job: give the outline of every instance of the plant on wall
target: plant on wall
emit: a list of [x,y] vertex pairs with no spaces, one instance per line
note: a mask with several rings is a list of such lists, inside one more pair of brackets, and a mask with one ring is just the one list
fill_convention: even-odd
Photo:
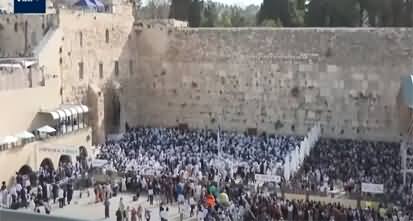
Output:
[[296,86],[292,88],[291,91],[291,95],[294,97],[298,97],[300,92],[298,87]]
[[284,124],[279,120],[278,119],[275,123],[274,128],[275,126],[275,130],[276,130],[280,129],[284,127]]

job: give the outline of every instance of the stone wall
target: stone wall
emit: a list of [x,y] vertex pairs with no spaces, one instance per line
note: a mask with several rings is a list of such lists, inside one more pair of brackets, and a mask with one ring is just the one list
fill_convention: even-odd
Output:
[[129,76],[128,68],[133,51],[133,44],[129,42],[134,32],[132,30],[134,20],[131,7],[125,7],[121,14],[99,13],[92,13],[69,10],[61,10],[60,15],[60,29],[62,29],[64,36],[63,45],[60,50],[63,94],[63,101],[66,103],[87,103],[87,90],[90,83],[103,87],[110,80],[115,80]]
[[0,67],[0,91],[7,90],[14,90],[28,88],[44,86],[45,82],[43,78],[43,73],[41,69],[37,67],[28,68],[18,67],[20,68],[8,67]]
[[136,57],[138,64],[138,74],[134,81],[123,82],[123,94],[126,98],[122,105],[124,115],[123,119],[133,125],[162,126],[173,126],[183,122],[193,127],[209,127],[216,128],[219,124],[226,129],[244,130],[250,128],[283,134],[305,134],[314,123],[321,121],[323,136],[336,137],[394,140],[400,139],[396,99],[400,86],[400,76],[411,73],[413,53],[413,29],[357,29],[333,28],[261,29],[235,28],[233,29],[172,29],[144,30],[137,37],[138,52]]
[[0,16],[0,57],[12,57],[31,56],[31,53],[34,48],[44,36],[50,28],[58,26],[57,25],[58,20],[56,14],[50,14],[49,13],[42,15],[24,15],[2,14]]

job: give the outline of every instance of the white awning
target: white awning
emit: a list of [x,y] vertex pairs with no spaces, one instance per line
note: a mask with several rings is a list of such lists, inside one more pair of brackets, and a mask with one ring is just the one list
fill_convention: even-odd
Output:
[[24,131],[15,135],[17,136],[15,137],[22,139],[28,139],[36,137],[31,133],[26,131]]
[[63,108],[62,110],[63,110],[67,117],[72,116],[72,112],[67,108]]
[[82,107],[83,113],[87,113],[89,110],[87,106],[85,105],[80,105],[81,109]]
[[19,140],[15,137],[11,136],[7,136],[3,138],[0,138],[0,145],[6,144],[10,144],[15,143]]
[[41,113],[50,114],[52,116],[53,120],[55,120],[59,119],[59,115],[57,111],[40,111]]
[[77,115],[79,113],[75,107],[77,106],[73,106],[68,109],[71,111],[72,115]]
[[81,114],[82,113],[84,112],[80,105],[77,105],[73,107],[76,109],[77,113]]
[[54,128],[47,125],[46,125],[42,127],[37,129],[37,131],[41,132],[42,133],[52,133],[57,131],[54,129]]
[[57,110],[55,111],[59,114],[59,118],[62,120],[64,120],[66,117],[66,115],[64,111],[62,110]]

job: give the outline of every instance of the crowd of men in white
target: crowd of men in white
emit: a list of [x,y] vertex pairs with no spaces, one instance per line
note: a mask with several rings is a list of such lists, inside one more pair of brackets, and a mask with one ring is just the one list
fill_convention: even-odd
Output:
[[[130,129],[118,140],[111,140],[98,147],[97,159],[109,161],[109,168],[113,168],[127,180],[124,185],[133,190],[138,197],[142,193],[152,195],[165,195],[166,203],[177,201],[182,205],[186,199],[192,210],[204,211],[199,220],[249,220],[253,219],[264,220],[328,220],[346,217],[342,220],[394,220],[394,215],[399,220],[408,219],[408,212],[413,211],[412,205],[411,188],[403,188],[397,175],[399,170],[398,145],[393,143],[358,141],[322,139],[318,141],[319,127],[315,126],[307,137],[279,136],[265,134],[256,136],[230,132],[199,129],[183,130],[168,128],[138,128]],[[361,183],[383,184],[386,194],[397,195],[408,194],[398,199],[403,210],[386,209],[382,204],[379,209],[362,210],[345,208],[339,205],[327,205],[311,202],[282,200],[276,195],[272,195],[256,189],[248,189],[249,185],[261,181],[255,179],[263,175],[263,180],[274,180],[279,186],[286,186],[295,190],[309,190],[317,192],[343,188],[348,192],[361,192]],[[4,187],[0,195],[16,195],[21,197],[22,189],[14,191],[14,186],[8,190]],[[70,166],[78,169],[65,170],[64,176],[69,177],[82,172],[82,167]],[[65,198],[72,192],[73,186],[64,184],[61,188]],[[59,180],[53,175],[47,182],[53,186]],[[220,199],[221,193],[229,197],[230,205]],[[59,184],[55,195],[59,197]],[[390,197],[385,200],[398,201]],[[197,202],[197,210],[193,202]],[[51,170],[50,174],[57,174]]]

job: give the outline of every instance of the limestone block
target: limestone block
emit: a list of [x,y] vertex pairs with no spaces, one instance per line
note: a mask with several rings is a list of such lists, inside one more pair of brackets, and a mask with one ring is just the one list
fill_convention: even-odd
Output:
[[335,65],[327,65],[327,72],[330,73],[337,73],[339,69],[339,67]]

